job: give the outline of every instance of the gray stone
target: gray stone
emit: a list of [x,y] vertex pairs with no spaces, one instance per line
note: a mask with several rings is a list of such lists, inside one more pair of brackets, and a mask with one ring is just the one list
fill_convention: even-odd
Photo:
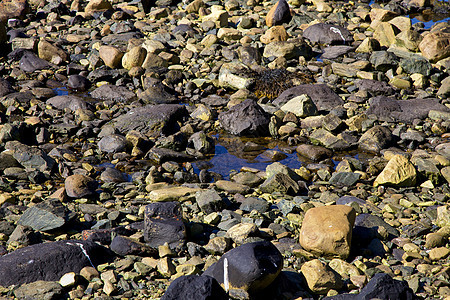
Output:
[[330,150],[325,148],[325,147],[313,145],[306,144],[302,144],[298,146],[297,145],[296,151],[301,155],[314,161],[318,161],[323,160],[332,156],[333,152]]
[[427,60],[422,58],[415,57],[411,57],[413,58],[402,59],[399,66],[407,73],[410,74],[418,73],[423,75],[428,77],[431,73],[432,67],[431,63]]
[[305,94],[293,98],[291,99],[286,103],[282,106],[281,105],[280,109],[285,112],[290,112],[294,114],[298,117],[302,118],[315,115],[317,114],[317,108],[313,101],[311,100],[312,99]]
[[117,102],[127,103],[132,101],[136,99],[135,93],[122,86],[118,86],[109,84],[105,84],[97,88],[90,93],[91,97],[96,99],[103,100],[107,100]]
[[5,149],[12,151],[14,157],[20,165],[21,164],[24,168],[29,168],[37,170],[43,172],[47,171],[47,172],[51,171],[55,164],[55,160],[47,155],[44,151],[36,147],[29,146],[21,143],[17,141],[10,141],[5,144]]
[[386,127],[380,125],[371,128],[363,134],[359,140],[358,145],[359,143],[359,148],[368,151],[374,152],[378,152],[388,147],[393,141],[393,137],[391,131]]
[[324,44],[342,44],[349,43],[353,42],[353,35],[345,28],[338,25],[322,23],[319,23],[312,25],[305,29],[303,33],[303,37],[315,43]]
[[36,299],[49,300],[56,299],[60,297],[63,291],[63,287],[56,281],[44,281],[40,280],[38,281],[22,285],[14,290],[14,295],[19,299]]
[[112,134],[114,135],[109,135],[105,136],[98,142],[98,146],[100,150],[100,151],[110,153],[116,153],[121,152],[125,149],[127,142],[125,137],[117,134]]
[[228,300],[228,295],[219,284],[216,279],[212,277],[203,275],[202,276],[192,275],[182,276],[174,280],[170,285],[163,296],[162,295],[161,300],[176,300],[180,299],[189,300],[206,300],[211,299],[224,300]]
[[211,189],[207,189],[207,190],[198,191],[195,195],[196,201],[198,205],[203,212],[207,214],[217,211],[221,211],[225,206],[225,204],[222,198],[215,190]]
[[362,175],[360,173],[348,172],[336,172],[332,174],[332,176],[329,181],[332,184],[339,185],[339,184],[347,186],[351,186],[355,184],[359,179]]
[[320,144],[329,149],[336,150],[344,150],[350,147],[351,145],[345,140],[340,137],[338,137],[334,135],[325,129],[320,128],[315,130],[312,133],[309,137],[313,144]]
[[246,212],[250,212],[253,210],[255,210],[261,213],[262,213],[266,212],[269,208],[270,204],[266,200],[259,198],[252,197],[248,197],[241,203],[240,208],[241,210]]
[[46,103],[58,109],[63,110],[67,108],[74,112],[79,109],[89,109],[90,105],[82,98],[77,96],[71,95],[63,95],[61,96],[56,96],[51,98],[46,101]]
[[279,192],[284,194],[295,195],[299,192],[300,189],[298,184],[287,175],[282,173],[276,173],[265,180],[263,184],[260,185],[260,190],[266,193],[270,193]]
[[49,200],[40,203],[27,209],[19,219],[18,224],[30,227],[37,231],[48,231],[62,227],[66,222],[69,218],[69,212],[62,204],[59,200]]
[[390,52],[384,51],[375,51],[371,54],[370,59],[372,66],[373,64],[376,70],[384,72],[397,66],[398,62],[398,59],[396,55]]

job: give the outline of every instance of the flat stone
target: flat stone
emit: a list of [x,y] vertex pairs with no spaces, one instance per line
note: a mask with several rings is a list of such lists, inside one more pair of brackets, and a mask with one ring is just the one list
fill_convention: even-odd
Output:
[[44,281],[41,280],[30,283],[24,284],[14,290],[14,295],[19,299],[39,299],[48,300],[55,299],[61,296],[63,292],[63,288],[58,282],[54,281]]

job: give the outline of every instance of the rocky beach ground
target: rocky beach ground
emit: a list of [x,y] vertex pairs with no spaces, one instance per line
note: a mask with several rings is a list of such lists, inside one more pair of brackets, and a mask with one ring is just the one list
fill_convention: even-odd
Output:
[[[426,20],[450,17],[448,2],[415,0],[381,2],[302,0],[279,1],[251,0],[202,1],[146,0],[121,1],[115,0],[1,0],[0,11],[0,299],[330,299],[450,299],[450,210],[447,204],[450,196],[450,24],[442,21],[426,27]],[[238,165],[240,160],[251,161],[264,160],[264,169]],[[231,160],[219,158],[218,145],[233,155]]]

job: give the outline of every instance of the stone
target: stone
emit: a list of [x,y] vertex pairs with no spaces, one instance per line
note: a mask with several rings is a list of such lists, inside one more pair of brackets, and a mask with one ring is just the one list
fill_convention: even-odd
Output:
[[342,289],[343,285],[342,280],[339,275],[335,272],[328,266],[317,259],[313,259],[315,260],[308,261],[303,264],[301,268],[301,271],[305,278],[308,286],[311,291],[316,294],[327,294],[330,289],[337,290]]
[[242,38],[242,34],[239,30],[232,28],[220,28],[218,31],[217,36],[219,39],[230,42],[230,41],[239,40]]
[[336,257],[346,259],[350,252],[352,236],[352,228],[356,217],[356,213],[352,207],[343,205],[332,205],[330,206],[318,207],[309,209],[304,218],[300,232],[300,243],[305,250],[315,253],[321,256],[330,257]]
[[211,13],[208,15],[203,17],[202,20],[204,22],[211,21],[215,23],[217,28],[220,28],[228,26],[228,21],[229,15],[227,11],[217,7],[213,7],[213,9],[211,9]]
[[19,299],[38,299],[47,300],[56,299],[60,297],[63,292],[63,288],[58,282],[54,281],[44,281],[41,280],[30,283],[24,284],[14,290],[14,295]]
[[99,273],[94,267],[90,266],[86,266],[80,270],[80,275],[88,281],[90,281],[94,278],[99,278]]
[[90,177],[80,174],[73,174],[75,175],[68,176],[65,181],[65,186],[66,194],[70,197],[75,198],[79,198],[93,195],[98,185],[97,181],[96,181]]
[[254,101],[250,99],[245,100],[245,101],[234,106],[226,112],[220,113],[218,118],[220,123],[223,128],[232,134],[240,136],[248,135],[255,136],[260,136],[268,134],[269,115]]
[[332,60],[345,55],[355,50],[354,47],[350,46],[340,45],[336,45],[338,46],[329,46],[324,49],[324,52],[321,57],[323,59],[328,59]]
[[289,23],[292,17],[288,3],[284,0],[279,0],[269,11],[266,16],[265,20],[268,27],[271,27],[276,25],[280,25],[284,23]]
[[414,186],[416,182],[416,178],[417,174],[413,164],[405,157],[402,155],[394,155],[383,170],[377,177],[374,182],[374,186],[382,185],[403,186]]
[[429,34],[425,35],[419,45],[419,49],[424,57],[432,62],[435,62],[450,56],[450,33],[444,29],[430,32]]
[[46,154],[43,150],[33,146],[29,146],[21,143],[17,141],[9,141],[4,145],[5,149],[11,151],[13,154],[13,156],[19,164],[25,168],[28,168],[33,170],[37,170],[41,172],[50,172],[55,164],[55,160]]
[[69,88],[79,91],[85,91],[90,88],[91,84],[91,83],[86,77],[79,75],[75,74],[70,76],[69,75],[67,84]]
[[278,58],[281,57],[285,58],[287,60],[292,59],[296,59],[301,56],[305,57],[307,59],[311,58],[313,54],[311,47],[302,39],[292,39],[288,41],[274,41],[266,45],[263,53],[263,57],[271,57],[273,56]]
[[92,15],[97,12],[102,12],[108,10],[112,10],[113,8],[111,4],[108,0],[90,0],[86,6],[84,11],[87,16]]
[[377,70],[385,72],[395,67],[398,63],[398,59],[396,55],[394,53],[386,51],[376,51],[371,54],[370,58],[370,62],[375,68]]
[[398,34],[396,35],[394,43],[395,47],[401,48],[412,52],[419,52],[419,46],[423,38],[423,37],[420,33],[415,30],[411,29],[407,29],[409,30],[403,30]]
[[309,97],[305,94],[293,98],[291,99],[286,103],[282,106],[281,105],[280,109],[285,112],[290,112],[294,114],[298,117],[302,118],[310,116],[316,115],[318,111],[316,106],[310,97]]
[[[441,85],[439,89],[437,94],[442,96],[446,96],[446,95],[450,94],[450,77],[446,77],[443,81],[442,79]],[[0,94],[1,96],[1,91]]]
[[266,179],[259,187],[260,190],[266,193],[270,193],[279,192],[285,194],[294,195],[298,194],[300,188],[297,182],[295,182],[292,178],[287,175],[283,173],[275,173]]
[[147,54],[147,51],[141,46],[137,46],[132,48],[122,56],[122,65],[125,69],[129,70],[134,67],[138,67],[142,66]]
[[86,109],[90,108],[90,106],[85,100],[80,97],[73,95],[62,95],[60,96],[56,96],[49,98],[46,102],[46,104],[51,105],[56,108],[62,110],[66,109],[66,108],[74,112],[78,110],[79,109]]
[[118,48],[111,46],[101,46],[99,49],[99,55],[100,57],[103,61],[105,65],[113,69],[118,68],[119,68],[122,60],[123,54]]
[[381,22],[376,28],[373,34],[373,38],[374,38],[379,41],[380,45],[380,46],[389,47],[395,42],[395,38],[399,31],[396,27],[391,24],[387,22]]
[[411,58],[403,59],[401,60],[399,65],[403,70],[405,72],[411,74],[417,73],[425,76],[429,76],[431,73],[432,67],[431,63],[427,60],[422,58],[417,57],[413,57]]
[[207,245],[204,246],[205,250],[214,255],[221,255],[223,254],[230,249],[231,245],[231,239],[227,237],[215,237],[211,239],[210,239]]
[[450,143],[441,143],[435,147],[435,151],[446,158],[450,160]]
[[239,244],[243,244],[247,238],[257,235],[258,231],[258,229],[256,225],[251,223],[240,223],[235,225],[228,229],[227,233],[227,237],[231,238],[235,243]]
[[181,201],[196,197],[195,196],[195,193],[199,191],[199,188],[192,188],[180,186],[171,187],[158,189],[150,191],[149,196],[150,200],[155,202],[172,201]]
[[380,49],[380,43],[375,39],[371,37],[366,37],[361,43],[355,50],[356,53],[371,53],[375,51],[379,51]]
[[38,52],[39,58],[43,59],[51,63],[58,65],[62,63],[67,61],[69,57],[67,53],[65,51],[58,47],[43,39],[41,39],[38,44]]
[[[276,247],[272,243],[265,241],[244,244],[231,250],[226,253],[214,264],[207,269],[203,274],[209,276],[213,277],[218,281],[220,285],[226,289],[242,289],[252,293],[260,291],[271,284],[279,274],[283,265],[283,257]],[[227,285],[224,278],[229,280]]]
[[136,99],[136,94],[125,87],[108,84],[104,84],[94,90],[90,93],[91,97],[95,99],[104,100],[102,101],[108,100],[116,102],[127,103],[132,101]]
[[0,257],[0,285],[7,287],[11,285],[19,285],[40,280],[49,281],[57,281],[65,274],[71,272],[79,273],[82,268],[86,266],[91,266],[106,262],[112,258],[111,252],[102,246],[90,241],[70,240],[61,241],[38,244],[19,249],[6,255]]
[[167,243],[171,249],[177,249],[184,245],[186,236],[186,229],[182,219],[182,214],[180,204],[177,202],[160,202],[156,203],[152,203],[145,206],[144,219],[144,239],[149,247],[157,247],[166,243]]
[[2,97],[8,94],[15,92],[14,88],[13,87],[9,81],[5,79],[1,78],[0,79],[0,97]]
[[353,37],[351,33],[345,28],[338,25],[322,23],[318,23],[313,25],[312,25],[305,29],[303,33],[303,37],[309,40],[314,43],[325,44],[344,44],[353,42]]
[[200,276],[196,275],[189,275],[185,276],[182,276],[174,280],[167,289],[163,296],[162,295],[161,300],[175,300],[179,299],[192,300],[205,300],[209,299],[226,300],[228,299],[228,295],[215,279],[212,277],[204,275]]
[[298,146],[297,145],[296,152],[305,157],[314,161],[319,161],[323,160],[332,156],[333,152],[330,150],[320,146],[306,144],[302,144]]
[[195,195],[196,201],[200,209],[207,214],[211,213],[216,211],[219,212],[225,207],[225,204],[221,197],[215,190],[211,189],[207,189],[207,190],[198,191]]
[[319,144],[329,149],[334,150],[343,150],[348,148],[351,146],[347,141],[340,137],[336,136],[330,132],[324,129],[320,128],[315,130],[314,131],[309,137],[312,143],[317,145],[318,144]]
[[240,206],[241,211],[250,212],[254,210],[255,210],[261,213],[262,213],[266,212],[269,208],[270,207],[270,203],[264,199],[252,197],[248,197],[243,200]]
[[48,231],[62,227],[69,219],[69,212],[62,204],[59,200],[49,200],[39,203],[34,206],[28,208],[22,215],[17,223],[23,226],[28,226],[32,228],[36,231]]
[[280,25],[269,28],[265,33],[260,39],[262,43],[267,44],[268,44],[275,41],[287,41],[288,37],[288,35],[285,29],[282,25]]
[[329,181],[329,183],[337,185],[341,185],[350,186],[354,185],[359,179],[362,175],[360,173],[348,172],[334,172],[331,177]]
[[393,144],[393,137],[390,129],[384,126],[377,125],[371,128],[364,133],[359,140],[358,144],[359,148],[366,151],[375,152],[379,152],[383,149],[388,148],[392,142]]
[[342,278],[343,279],[348,279],[352,277],[353,276],[357,276],[361,275],[361,271],[355,266],[343,260],[335,258],[330,261],[328,265],[332,269],[339,274]]
[[20,19],[24,19],[26,14],[30,11],[30,9],[29,4],[27,0],[5,0],[0,2],[0,23],[6,22],[8,19],[12,19],[16,18]]
[[98,147],[100,151],[108,153],[116,153],[123,152],[125,149],[127,144],[126,139],[124,136],[116,134],[111,134],[113,135],[107,135],[103,137],[102,138],[98,143]]
[[343,105],[343,100],[330,88],[324,84],[301,84],[286,90],[279,95],[274,101],[273,99],[273,104],[280,107],[286,103],[293,98],[304,94],[308,95],[312,100],[316,106],[319,111],[330,111],[335,108]]
[[219,180],[215,182],[216,187],[220,190],[226,191],[226,192],[234,194],[237,193],[244,194],[242,195],[246,194],[251,190],[248,186],[234,182],[229,181],[225,180]]
[[446,247],[437,247],[439,248],[435,248],[431,249],[428,253],[430,260],[435,261],[442,260],[440,259],[445,259],[450,253],[450,249],[449,249]]
[[101,173],[100,178],[103,182],[111,182],[118,183],[127,181],[126,175],[124,174],[119,170],[115,168],[108,167]]
[[122,256],[131,255],[137,255],[141,256],[156,255],[157,250],[143,243],[141,243],[131,238],[123,236],[117,235],[112,240],[110,247],[111,250],[118,255]]
[[62,287],[70,287],[76,284],[77,276],[75,272],[70,272],[65,274],[60,278],[59,283]]

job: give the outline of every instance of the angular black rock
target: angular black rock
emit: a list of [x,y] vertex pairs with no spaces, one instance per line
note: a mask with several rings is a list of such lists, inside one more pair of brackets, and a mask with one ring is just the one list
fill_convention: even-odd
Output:
[[102,246],[90,241],[72,240],[65,241],[60,241],[38,244],[19,249],[6,255],[0,257],[0,285],[6,287],[12,285],[19,285],[40,280],[49,281],[58,281],[63,274],[70,272],[78,273],[84,266],[96,266],[109,260],[113,257],[112,252]]
[[186,229],[182,219],[181,205],[177,202],[161,202],[157,203],[151,203],[145,207],[144,220],[144,239],[149,247],[157,247],[166,243],[168,243],[170,248],[174,249],[178,249],[184,244],[186,236]]
[[268,134],[268,125],[270,121],[270,117],[254,100],[248,99],[234,106],[226,112],[219,113],[219,120],[222,127],[232,134],[240,136],[248,135],[255,136],[263,136]]
[[229,251],[222,256],[219,261],[208,268],[203,275],[212,276],[224,287],[224,264],[226,258],[227,262],[229,288],[235,288],[247,290],[251,293],[260,291],[273,282],[280,272],[283,266],[283,258],[280,252],[271,242],[264,241],[249,243],[235,248]]
[[174,280],[166,291],[160,300],[176,300],[180,299],[187,300],[228,300],[228,296],[223,289],[213,277],[207,276],[189,275],[187,276],[182,276]]
[[111,243],[110,249],[117,254],[122,256],[129,255],[153,255],[157,254],[157,250],[148,246],[145,244],[136,241],[128,237],[120,236],[115,236]]

